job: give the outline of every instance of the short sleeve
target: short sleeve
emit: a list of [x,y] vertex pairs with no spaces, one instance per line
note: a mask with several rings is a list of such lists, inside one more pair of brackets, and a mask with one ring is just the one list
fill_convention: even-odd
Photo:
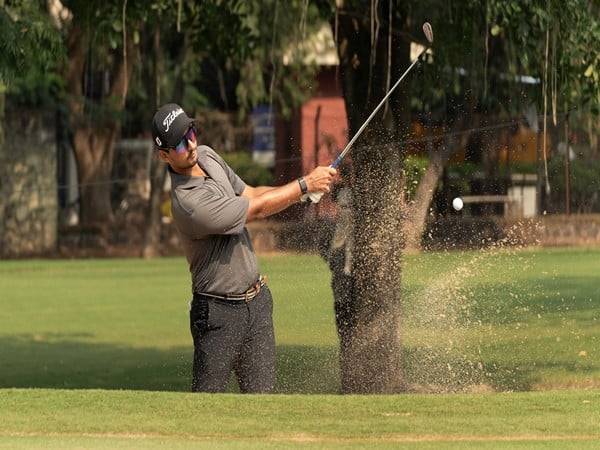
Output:
[[234,191],[237,196],[241,196],[246,187],[246,184],[233,170],[219,154],[215,152],[211,149],[211,153],[217,161],[222,167]]
[[234,190],[237,196],[241,196],[246,187],[246,183],[226,164],[225,164],[227,168],[226,172]]
[[177,225],[181,232],[193,239],[198,239],[210,235],[229,235],[242,233],[246,222],[249,204],[249,199],[240,196],[230,197],[223,195],[217,195],[213,192],[204,190],[192,190],[188,191],[182,190],[178,194],[173,205],[173,215]]

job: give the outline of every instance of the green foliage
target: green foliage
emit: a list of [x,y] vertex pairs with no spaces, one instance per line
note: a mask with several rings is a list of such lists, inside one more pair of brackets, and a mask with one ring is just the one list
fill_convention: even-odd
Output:
[[37,67],[28,71],[21,76],[14,78],[10,84],[7,92],[9,103],[14,106],[21,106],[31,108],[55,106],[62,94],[64,86],[64,79],[56,72],[55,67],[47,71],[41,68]]
[[2,2],[0,9],[0,83],[9,83],[18,77],[22,77],[32,70],[44,70],[54,66],[57,60],[61,60],[64,55],[64,51],[58,31],[52,23],[43,3],[35,0],[11,0]]
[[253,105],[259,104],[263,99],[267,98],[267,88],[264,81],[261,61],[247,60],[241,68],[240,73],[242,80],[236,87],[236,94],[240,104],[245,105],[243,109],[248,109]]
[[449,164],[447,170],[455,176],[463,178],[469,178],[473,176],[477,170],[481,170],[477,164],[469,162],[462,162],[456,163]]
[[[600,8],[597,2],[586,0],[503,0],[447,2],[436,0],[424,0],[405,8],[413,23],[419,24],[428,19],[432,24],[435,37],[432,56],[424,67],[412,92],[412,105],[415,110],[431,112],[442,106],[466,110],[468,102],[476,105],[479,111],[497,114],[511,115],[521,113],[530,102],[535,102],[540,110],[543,103],[541,84],[526,85],[516,77],[526,75],[543,81],[545,58],[546,31],[549,30],[549,45],[548,90],[550,100],[553,96],[559,111],[585,106],[597,112],[600,104],[600,53],[597,49],[600,41]],[[356,0],[350,4],[359,14],[370,9],[369,2]],[[407,30],[418,39],[422,35],[415,25]],[[396,9],[403,9],[403,5],[395,4]]]
[[154,12],[154,2],[150,3],[142,0],[127,0],[125,14],[125,24],[123,24],[123,12],[124,0],[105,0],[101,1],[73,0],[65,0],[61,2],[72,14],[72,19],[63,24],[64,31],[68,31],[69,27],[75,26],[83,28],[85,38],[89,39],[91,56],[100,64],[105,64],[112,60],[113,51],[123,46],[123,25],[128,35],[139,38],[139,29],[141,22],[147,21],[153,24],[155,19]]
[[509,167],[503,164],[497,168],[497,175],[502,176],[508,176],[511,174],[537,174],[537,164],[534,162],[520,162],[511,162]]
[[476,172],[482,168],[478,165],[471,162],[460,162],[447,165],[447,186],[445,186],[450,192],[460,193],[460,195],[464,195],[470,192],[471,188],[470,182],[473,178]]
[[[306,93],[310,91],[312,76],[315,72],[315,67],[303,65],[283,66],[282,58],[301,38],[300,34],[309,32],[317,21],[319,13],[316,7],[303,0],[284,1],[280,0],[211,0],[201,2],[181,1],[181,13],[159,1],[154,2],[152,8],[161,19],[160,23],[168,23],[163,32],[164,45],[176,51],[187,41],[191,50],[186,56],[184,65],[179,61],[171,61],[170,72],[182,72],[184,84],[195,84],[199,90],[214,92],[229,87],[216,85],[235,80],[234,99],[229,98],[230,92],[225,92],[230,109],[233,105],[242,115],[258,104],[270,102],[281,112],[286,115],[305,98]],[[202,92],[204,99],[210,98],[209,92]],[[215,71],[220,80],[212,80]]]
[[[244,20],[248,25],[252,45],[248,47],[247,57],[241,66],[240,79],[236,91],[239,106],[242,114],[258,104],[269,102],[285,117],[289,117],[293,109],[306,100],[313,87],[312,83],[317,67],[303,61],[306,50],[300,45],[306,37],[322,23],[318,7],[302,0],[287,1],[273,0],[265,1],[255,0],[244,2],[244,7],[239,10],[244,16]],[[284,56],[288,62],[283,64]]]
[[536,174],[537,172],[537,164],[535,163],[517,162],[513,162],[510,169],[512,174],[513,173],[532,174]]
[[[312,86],[316,67],[303,65],[297,61],[287,65],[282,64],[283,56],[304,33],[308,34],[317,22],[318,12],[315,5],[307,5],[305,0],[284,1],[232,0],[183,1],[177,4],[164,0],[154,0],[147,11],[144,21],[153,25],[140,30],[141,56],[133,76],[128,108],[136,112],[135,117],[129,117],[127,128],[138,133],[144,129],[142,115],[147,123],[155,109],[154,87],[155,59],[160,59],[159,82],[159,103],[178,101],[190,114],[201,108],[235,110],[243,116],[257,104],[272,103],[280,114],[287,116],[305,99]],[[158,26],[160,34],[160,54],[156,56],[152,40]],[[304,17],[304,27],[300,23]]]
[[269,170],[253,161],[250,153],[246,152],[223,153],[222,155],[225,160],[236,173],[246,183],[251,186],[268,186],[273,184],[273,176]]
[[57,88],[56,80],[44,78],[44,72],[61,60],[64,53],[58,33],[51,22],[42,3],[35,0],[12,0],[0,2],[0,146],[4,140],[4,115],[6,102],[5,95],[13,93],[26,93],[22,96],[26,98],[25,104],[36,104],[45,102]]
[[[489,2],[488,18],[494,25],[501,39],[505,42],[509,71],[513,74],[529,74],[543,80],[545,63],[548,62],[548,84],[555,87],[548,89],[549,96],[563,109],[565,104],[569,108],[576,106],[600,104],[600,54],[597,49],[600,38],[600,19],[598,3],[587,0],[531,0],[526,2],[514,0],[494,0]],[[546,61],[546,41],[548,31],[548,60]]]

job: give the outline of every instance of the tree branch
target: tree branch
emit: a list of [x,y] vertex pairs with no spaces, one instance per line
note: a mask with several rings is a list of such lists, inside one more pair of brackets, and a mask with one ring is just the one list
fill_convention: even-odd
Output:
[[68,31],[67,40],[67,48],[68,62],[65,75],[67,92],[69,93],[67,101],[69,109],[73,117],[79,118],[83,116],[84,108],[84,102],[82,84],[82,78],[85,66],[85,51],[87,42],[86,35],[78,25],[72,25]]

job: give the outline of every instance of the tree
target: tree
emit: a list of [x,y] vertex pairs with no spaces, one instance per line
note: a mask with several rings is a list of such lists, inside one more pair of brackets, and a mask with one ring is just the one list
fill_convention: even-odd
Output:
[[33,0],[21,0],[7,1],[1,0],[0,5],[0,147],[4,139],[4,129],[5,93],[9,86],[16,78],[25,76],[32,71],[46,69],[52,66],[54,62],[63,56],[60,38],[53,25],[46,9],[40,2]]
[[[146,65],[151,76],[145,79],[144,92],[151,92],[150,96],[144,97],[150,102],[143,102],[145,114],[141,114],[143,123],[150,123],[151,116],[160,106],[166,96],[164,87],[166,73],[165,54],[164,35],[172,39],[174,34],[181,42],[175,56],[175,90],[175,97],[170,97],[173,102],[180,103],[183,96],[183,68],[186,64],[189,53],[189,32],[185,31],[181,34],[180,9],[175,17],[169,4],[163,1],[157,1],[151,7],[153,21],[146,17],[145,24],[151,23],[150,32],[146,33],[146,50],[145,54],[150,64]],[[157,158],[152,158],[150,168],[150,195],[146,210],[146,219],[141,252],[141,256],[147,258],[158,255],[161,219],[160,204],[167,173],[165,164]],[[173,31],[173,24],[177,25]]]
[[[63,72],[66,85],[66,99],[74,152],[78,170],[80,198],[80,220],[83,225],[105,225],[112,223],[113,217],[110,193],[111,189],[110,181],[114,158],[115,144],[121,129],[121,120],[136,55],[136,43],[139,37],[137,17],[127,13],[128,0],[97,3],[73,0],[64,3],[69,13],[62,25],[68,58]],[[129,4],[130,11],[139,11],[143,6],[133,1]]]
[[[145,79],[144,91],[153,92],[146,99],[142,121],[149,124],[153,114],[160,105],[168,101],[181,104],[188,113],[193,115],[199,106],[204,106],[209,93],[197,88],[195,84],[207,77],[202,68],[207,59],[219,73],[219,79],[223,79],[223,70],[238,53],[243,53],[252,43],[248,30],[244,26],[240,12],[241,1],[231,2],[226,9],[220,0],[205,2],[181,2],[175,14],[169,2],[157,1],[152,6],[154,27],[150,28],[146,41],[145,54],[151,62],[147,66],[152,76]],[[146,213],[147,217],[141,256],[150,257],[157,255],[160,235],[160,201],[166,176],[166,165],[156,158],[152,158],[150,171],[151,191]]]
[[[487,32],[485,13],[478,1],[469,1],[458,3],[445,3],[434,0],[420,4],[423,9],[415,14],[421,17],[426,15],[433,25],[435,40],[432,57],[417,76],[418,82],[413,85],[413,111],[441,129],[442,136],[430,135],[425,145],[429,162],[417,185],[413,198],[407,200],[403,224],[406,249],[420,250],[422,237],[430,213],[432,201],[440,179],[450,158],[465,146],[471,135],[462,131],[468,128],[476,128],[482,121],[482,116],[488,114],[497,107],[501,93],[494,91],[484,100],[483,93],[489,90],[490,79],[493,79],[497,49],[480,37]],[[484,60],[485,52],[494,63],[489,68]],[[467,69],[467,75],[460,75],[459,68]]]
[[[402,152],[397,143],[407,131],[410,116],[408,90],[405,84],[394,93],[388,108],[374,119],[355,145],[352,156],[355,181],[352,188],[355,220],[351,299],[352,313],[347,344],[341,348],[343,392],[389,392],[402,390],[404,382],[402,375],[400,338],[401,272],[403,239],[401,226]],[[411,26],[409,11],[397,2],[381,2],[376,5],[377,21],[364,14],[370,7],[362,2],[346,2],[336,11],[335,28],[340,59],[340,74],[348,116],[350,136],[354,134],[388,89],[392,80],[396,80],[410,63],[410,41],[418,41],[415,27]]]
[[511,73],[527,73],[535,76],[542,81],[541,88],[536,93],[538,108],[543,114],[542,133],[543,146],[538,149],[538,204],[541,205],[542,186],[545,178],[545,195],[550,195],[550,185],[548,177],[546,138],[550,118],[555,127],[558,123],[558,113],[561,109],[565,114],[566,129],[568,129],[569,113],[571,109],[588,110],[590,118],[599,114],[600,94],[600,57],[596,49],[600,34],[600,24],[598,3],[591,0],[543,1],[539,0],[525,3],[513,1],[507,2],[495,1],[490,3],[491,18],[495,21],[491,32],[502,38],[506,45],[507,59]]
[[[556,61],[565,61],[564,70],[572,75],[562,78],[565,93],[583,93],[577,102],[598,104],[598,59],[593,42],[598,40],[598,23],[592,3],[586,0],[572,0],[567,7],[570,11],[566,15],[564,2],[548,2],[488,1],[484,7],[477,1],[455,2],[427,1],[414,4],[397,1],[349,1],[338,1],[330,16],[340,55],[340,73],[348,115],[350,136],[355,133],[390,85],[409,64],[409,45],[420,40],[418,30],[425,18],[432,22],[436,36],[432,60],[422,66],[418,84],[407,79],[402,89],[393,95],[389,107],[375,118],[353,149],[354,173],[354,238],[355,252],[350,293],[352,318],[348,325],[349,341],[341,350],[343,391],[348,392],[387,392],[403,389],[400,333],[401,315],[401,253],[405,243],[418,248],[433,195],[449,156],[464,144],[469,135],[463,129],[483,124],[487,114],[508,114],[524,110],[522,101],[510,102],[512,95],[522,99],[523,88],[517,75],[540,76],[547,59],[541,57],[550,29],[559,22],[564,53],[557,52]],[[412,203],[403,207],[402,169],[405,149],[399,142],[408,137],[407,128],[414,113],[433,119],[443,126],[447,135],[429,149],[430,160]]]

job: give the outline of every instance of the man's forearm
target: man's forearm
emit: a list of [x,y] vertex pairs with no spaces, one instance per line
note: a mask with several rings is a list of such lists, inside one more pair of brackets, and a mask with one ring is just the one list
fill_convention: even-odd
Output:
[[296,180],[285,185],[277,187],[259,187],[254,189],[261,189],[262,193],[250,199],[247,218],[247,222],[259,219],[263,219],[279,212],[299,201],[301,196],[301,190],[298,181]]
[[254,192],[253,193],[255,197],[262,195],[265,193],[275,189],[277,189],[277,187],[269,186],[259,186],[254,188]]
[[263,186],[255,187],[249,186],[247,185],[241,195],[249,199],[252,199],[257,197],[271,190],[276,189],[276,187],[268,186]]

